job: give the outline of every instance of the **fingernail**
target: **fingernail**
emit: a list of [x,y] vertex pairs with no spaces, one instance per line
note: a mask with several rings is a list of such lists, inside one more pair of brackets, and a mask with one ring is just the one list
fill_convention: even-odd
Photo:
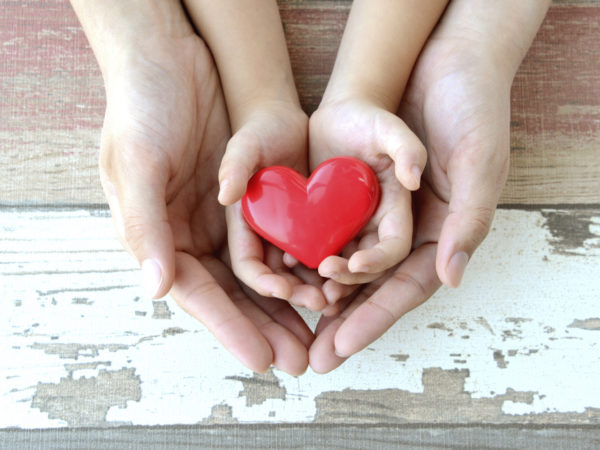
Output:
[[370,269],[370,267],[366,265],[361,265],[354,269],[353,272],[368,272]]
[[334,351],[334,352],[337,357],[345,359],[349,358],[352,355],[342,355],[341,352],[340,354],[336,348]]
[[161,285],[162,281],[162,272],[161,268],[159,264],[156,260],[152,259],[147,259],[142,262],[141,268],[144,287],[147,293],[151,298],[155,297]]
[[413,165],[411,169],[411,173],[412,173],[416,188],[417,190],[420,185],[420,181],[422,173],[422,172],[419,166],[415,165]]
[[218,197],[218,201],[221,203],[223,203],[224,197],[226,193],[228,185],[230,184],[229,180],[225,179],[220,185]]
[[451,287],[457,287],[459,286],[469,260],[469,257],[466,252],[462,251],[453,255],[448,264],[446,270],[446,272],[451,283]]

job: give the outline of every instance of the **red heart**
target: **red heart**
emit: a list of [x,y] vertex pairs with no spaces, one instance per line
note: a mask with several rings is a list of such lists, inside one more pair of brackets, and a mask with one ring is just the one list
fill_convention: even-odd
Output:
[[339,157],[325,161],[317,167],[308,179],[288,167],[274,166],[260,170],[249,181],[246,193],[242,199],[242,206],[244,217],[249,224],[259,235],[296,258],[310,268],[317,268],[321,261],[328,256],[338,254],[353,238],[369,220],[378,205],[380,194],[380,187],[377,179],[370,167],[358,159],[347,157]]

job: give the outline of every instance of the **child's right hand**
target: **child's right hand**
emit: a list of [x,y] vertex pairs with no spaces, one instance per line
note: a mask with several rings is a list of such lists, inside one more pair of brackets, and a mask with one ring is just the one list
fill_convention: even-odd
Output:
[[308,118],[298,105],[282,101],[259,104],[252,112],[244,117],[244,122],[230,140],[220,166],[219,175],[220,188],[218,198],[220,203],[227,206],[227,218],[228,238],[232,269],[236,276],[246,285],[263,296],[284,299],[297,306],[302,306],[315,311],[321,311],[326,305],[326,301],[320,289],[323,282],[317,272],[303,267],[289,268],[283,263],[283,252],[272,245],[263,241],[248,225],[242,215],[240,199],[244,194],[250,177],[259,169],[274,165],[283,165],[292,168],[305,175],[307,174],[307,144]]

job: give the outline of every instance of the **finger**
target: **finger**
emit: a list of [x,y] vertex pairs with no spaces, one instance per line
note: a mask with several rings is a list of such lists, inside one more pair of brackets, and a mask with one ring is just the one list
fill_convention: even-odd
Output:
[[399,117],[386,111],[378,115],[374,128],[375,140],[378,150],[382,154],[386,154],[394,161],[396,177],[405,188],[411,190],[415,190],[419,189],[421,176],[426,165],[427,157],[426,149],[421,141]]
[[309,350],[309,364],[314,372],[322,374],[329,372],[343,363],[346,359],[335,354],[335,347],[334,345],[336,333],[343,322],[343,319],[338,317],[337,318],[323,317],[319,322],[321,332]]
[[289,254],[290,253],[285,252],[283,256],[283,261],[285,265],[289,268],[293,268],[295,266],[299,264],[299,262],[296,258]]
[[504,164],[493,160],[498,156],[491,157],[492,161],[484,161],[485,154],[470,155],[465,152],[458,160],[449,172],[451,187],[448,215],[443,224],[439,240],[436,267],[438,275],[444,284],[450,287],[457,287],[460,283],[468,262],[477,248],[489,233],[498,199],[506,178]]
[[314,340],[314,335],[302,318],[289,304],[283,301],[275,302],[269,299],[257,296],[254,300],[264,311],[283,327],[293,333],[303,345],[307,350]]
[[272,269],[263,262],[264,258],[263,242],[250,228],[244,220],[239,202],[226,208],[226,217],[228,232],[228,241],[231,258],[232,270],[241,281],[261,295],[269,297],[275,297],[288,300],[293,296],[293,286],[283,277],[274,273]]
[[164,296],[170,289],[174,276],[174,248],[173,235],[168,219],[165,190],[168,176],[167,165],[162,159],[141,151],[134,154],[137,165],[130,162],[132,150],[124,149],[119,154],[119,160],[113,164],[112,174],[101,167],[103,186],[111,201],[111,211],[113,212],[119,233],[127,248],[138,261],[142,270],[143,284],[149,296],[155,298]]
[[[226,287],[225,292],[234,302],[241,312],[251,320],[270,344],[273,354],[273,365],[277,368],[293,375],[300,375],[306,370],[308,363],[308,349],[314,338],[313,334],[298,313],[287,302],[263,297],[252,291],[245,296],[241,288],[230,272],[221,262],[211,257],[202,259],[207,270],[212,274],[219,285]],[[274,255],[278,254],[281,260],[281,251],[275,249],[270,253]]]
[[354,285],[368,283],[376,279],[381,276],[381,273],[365,273],[361,272],[357,273],[350,272],[348,268],[348,260],[338,256],[329,256],[319,266],[318,271],[321,276],[334,280],[338,283],[345,285]]
[[[349,295],[359,287],[356,285],[345,285],[329,278],[323,285],[321,289],[327,301],[330,306],[334,305],[339,300]],[[322,312],[325,314],[325,311]]]
[[220,167],[218,177],[220,189],[218,196],[218,200],[221,204],[229,206],[240,200],[245,193],[249,179],[259,166],[261,155],[261,144],[254,134],[240,129],[228,142]]
[[401,317],[409,311],[426,301],[438,288],[440,284],[434,269],[436,244],[427,244],[415,250],[367,300],[350,313],[338,330],[335,336],[335,351],[338,356],[347,357],[361,350],[377,339],[386,331]]
[[220,341],[222,345],[247,367],[256,372],[266,372],[274,359],[273,351],[268,341],[253,322],[236,307],[228,295],[221,286],[201,263],[192,256],[182,252],[176,252],[176,277],[171,290],[171,294],[178,304],[188,313],[203,323],[214,336]]
[[283,263],[283,258],[282,251],[273,245],[267,245],[265,261],[267,266],[271,268],[276,273],[288,281],[292,287],[292,294],[288,301],[295,306],[304,307],[314,311],[320,311],[328,304],[321,290],[323,280],[316,271],[309,269],[302,265],[298,265],[289,272],[289,268]]
[[352,255],[348,262],[348,270],[353,273],[380,273],[397,264],[407,256],[411,249],[413,224],[410,194],[394,180],[395,187],[390,185],[389,189],[384,189],[384,195],[380,206],[382,215],[379,221],[377,233],[377,242],[369,248],[360,250]]

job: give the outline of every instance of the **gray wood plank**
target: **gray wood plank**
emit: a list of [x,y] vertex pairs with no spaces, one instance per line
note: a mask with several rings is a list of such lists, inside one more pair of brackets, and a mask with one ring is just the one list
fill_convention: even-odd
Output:
[[146,449],[268,449],[371,449],[437,449],[444,448],[467,449],[587,449],[600,448],[600,427],[574,427],[460,426],[407,426],[382,424],[377,426],[325,425],[271,425],[267,426],[255,425],[168,427],[126,427],[98,429],[9,430],[0,432],[0,447],[18,450],[42,448],[62,450],[86,448],[90,450],[109,448]]

